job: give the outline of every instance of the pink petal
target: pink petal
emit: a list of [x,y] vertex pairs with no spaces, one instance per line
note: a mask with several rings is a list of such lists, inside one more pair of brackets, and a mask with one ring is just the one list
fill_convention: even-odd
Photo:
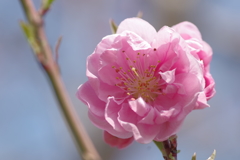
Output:
[[171,43],[173,36],[172,38],[172,34],[174,34],[174,30],[167,26],[165,26],[161,28],[157,33],[156,35],[155,33],[154,39],[153,39],[151,44],[152,48],[154,48],[158,49],[160,46],[165,45]]
[[198,53],[199,58],[201,61],[202,59],[205,67],[209,65],[212,58],[212,55],[213,53],[211,48],[206,42],[202,41],[203,47],[201,51],[199,52]]
[[[97,73],[100,67],[102,67],[102,62],[100,60],[101,54],[105,52],[107,50],[112,49],[112,43],[117,36],[118,35],[112,35],[104,37],[101,41],[97,46],[93,53],[94,54],[89,55],[87,59],[87,75],[88,77],[92,75],[96,76],[98,75]],[[104,56],[103,57],[104,59]]]
[[129,101],[129,105],[130,107],[134,112],[140,116],[144,116],[150,109],[150,106],[140,97],[136,100]]
[[174,70],[163,72],[159,72],[159,73],[161,76],[163,80],[165,80],[166,83],[173,83],[175,79],[175,69],[172,69]]
[[201,93],[198,92],[196,93],[192,96],[190,100],[188,100],[188,103],[181,107],[181,110],[179,114],[177,114],[179,115],[175,117],[176,121],[180,121],[184,120],[187,115],[193,110],[195,109],[199,94]]
[[118,50],[114,48],[115,49],[108,49],[103,52],[100,56],[101,60],[103,60],[106,64],[110,64],[115,62],[117,59],[116,55],[119,51]]
[[205,79],[206,84],[204,85],[206,85],[204,91],[206,95],[207,99],[208,100],[209,100],[214,96],[216,92],[215,87],[215,82],[212,76],[209,72],[207,72],[204,77]]
[[119,26],[118,27],[117,34],[119,34],[125,31],[131,31],[135,33],[141,37],[150,44],[152,41],[156,33],[156,31],[152,25],[145,21],[139,18],[128,18],[121,22]]
[[134,140],[133,137],[128,138],[126,139],[122,139],[112,135],[106,131],[104,131],[104,139],[106,143],[113,147],[116,147],[120,149],[124,148],[131,144],[133,141]]
[[170,109],[166,110],[162,110],[158,111],[157,109],[155,110],[156,114],[155,123],[158,124],[162,124],[170,120],[172,119],[170,118],[174,118],[177,114],[178,115],[181,110],[182,106],[179,104],[177,104],[173,106]]
[[193,110],[197,101],[198,97],[198,93],[191,98],[191,99],[189,103],[188,103],[184,106],[179,106],[179,103],[177,107],[173,107],[173,108],[177,108],[177,110],[174,114],[172,118],[166,122],[160,125],[159,126],[159,132],[157,136],[156,136],[154,140],[159,141],[163,141],[167,139],[171,136],[177,133],[180,128],[181,125],[186,116]]
[[152,141],[158,133],[159,129],[157,126],[158,125],[153,125],[138,123],[138,119],[139,119],[138,115],[130,109],[128,105],[123,105],[123,106],[119,113],[119,118],[118,118],[120,123],[125,130],[133,133],[134,139],[140,143],[148,143]]
[[87,67],[86,74],[88,78],[89,82],[94,89],[95,89],[96,93],[97,94],[98,94],[98,90],[97,90],[99,87],[99,80],[97,76],[98,76],[98,68],[100,67],[99,56],[98,54],[93,54],[89,56],[88,55],[87,62]]
[[192,39],[186,40],[187,45],[188,44],[190,51],[190,52],[196,59],[200,60],[198,53],[203,49],[203,46],[199,40],[195,38],[190,38]]
[[121,76],[115,71],[117,70],[112,67],[117,65],[113,65],[116,63],[112,64],[108,64],[99,69],[98,73],[99,77],[101,80],[102,81],[108,84],[108,85],[115,86],[115,83],[116,85],[119,81],[120,83],[120,80],[116,78],[118,78]]
[[150,110],[145,117],[140,120],[139,123],[153,125],[155,124],[154,120],[156,116],[155,115],[155,111],[153,107],[151,108],[150,109]]
[[113,97],[109,97],[108,100],[107,105],[106,103],[105,114],[105,118],[108,123],[113,127],[113,129],[119,132],[123,132],[125,131],[119,123],[117,117],[118,117],[118,113],[121,108],[122,107],[115,102]]
[[104,113],[105,103],[98,98],[95,92],[89,83],[90,82],[86,82],[78,87],[78,90],[76,94],[78,98],[79,99],[84,103],[88,105],[89,109],[92,112],[98,116],[103,117],[104,115]]
[[186,102],[192,99],[195,94],[200,92],[203,91],[202,85],[201,84],[197,76],[193,74],[189,73],[184,73],[176,75],[175,80],[176,83],[178,84],[182,84],[183,88],[184,86],[185,94],[186,94],[184,98],[184,102],[185,100]]
[[192,38],[196,38],[200,40],[202,40],[201,35],[197,27],[193,24],[189,22],[182,22],[178,24],[172,27],[172,28],[182,36],[182,38],[186,40]]
[[114,85],[113,87],[113,85],[109,85],[100,81],[98,91],[98,95],[99,99],[101,99],[103,101],[107,102],[108,97],[113,96],[116,98],[114,99],[119,99],[120,102],[126,100],[124,99],[128,96],[127,93],[123,92],[122,89],[121,89],[118,87]]
[[200,92],[200,94],[199,94],[197,103],[195,109],[201,109],[209,107],[211,106],[208,104],[207,105],[207,100],[206,96],[204,92]]
[[160,65],[161,63],[160,70],[163,71],[167,71],[172,68],[173,64],[178,60],[178,53],[175,52],[176,48],[179,44],[180,39],[180,35],[170,28],[165,26],[166,27],[161,28],[156,35],[151,45],[153,45],[151,46],[157,50],[154,52],[157,56],[156,60],[160,60]]
[[175,97],[177,93],[178,95],[178,88],[173,84],[174,85],[170,84],[166,86],[166,87],[163,91],[167,97],[171,98],[172,100],[174,97],[174,95]]
[[128,138],[132,137],[132,133],[127,131],[125,131],[119,132],[114,129],[113,128],[106,120],[107,119],[98,116],[93,113],[89,110],[88,115],[89,118],[94,125],[99,128],[103,130],[105,130],[111,134],[120,138]]
[[101,54],[108,49],[116,48],[114,46],[113,48],[113,43],[118,36],[117,34],[111,34],[113,35],[109,35],[103,38],[97,46],[94,52],[94,54]]
[[125,36],[126,36],[126,40],[125,41],[129,44],[127,45],[131,46],[134,51],[139,50],[145,50],[151,48],[150,44],[144,39],[139,35],[133,32],[127,31],[125,31],[121,34]]
[[159,126],[159,132],[157,136],[156,136],[154,140],[157,141],[162,141],[166,140],[173,135],[177,133],[180,128],[183,121],[183,120],[179,121],[173,121],[167,122]]

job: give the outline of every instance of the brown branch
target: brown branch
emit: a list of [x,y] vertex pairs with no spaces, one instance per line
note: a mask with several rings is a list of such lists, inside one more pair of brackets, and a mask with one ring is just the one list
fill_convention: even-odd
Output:
[[178,155],[177,146],[177,137],[178,136],[174,135],[172,136],[168,139],[164,141],[160,142],[156,141],[153,141],[159,149],[161,152],[164,159],[165,160],[177,160],[177,153]]
[[64,86],[64,84],[58,71],[58,66],[55,61],[44,31],[42,18],[38,11],[36,10],[31,0],[20,0],[29,23],[34,28],[34,32],[36,40],[40,48],[40,55],[36,54],[40,63],[41,63],[49,78],[61,108],[62,112],[71,131],[81,154],[82,158],[85,160],[99,160],[101,159],[93,145],[90,139],[86,133],[81,123],[71,102]]

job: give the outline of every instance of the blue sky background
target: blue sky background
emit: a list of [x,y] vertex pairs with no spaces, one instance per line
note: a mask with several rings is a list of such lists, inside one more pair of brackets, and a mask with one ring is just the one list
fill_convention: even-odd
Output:
[[[138,11],[143,11],[143,18],[151,24],[158,30],[165,25],[171,26],[185,20],[192,22],[197,25],[202,34],[204,40],[212,46],[214,54],[211,64],[211,72],[216,82],[217,95],[209,102],[211,107],[206,109],[192,112],[186,119],[178,135],[179,148],[182,152],[178,155],[180,160],[191,159],[192,154],[196,151],[198,160],[207,159],[214,149],[218,150],[216,160],[239,159],[240,155],[239,149],[240,137],[240,83],[240,18],[240,0],[234,0],[120,0],[56,0],[51,10],[45,18],[46,32],[50,43],[53,48],[59,36],[64,36],[59,53],[59,64],[64,82],[79,115],[93,141],[104,160],[154,160],[161,159],[161,155],[153,143],[143,145],[135,142],[127,148],[120,150],[111,148],[102,141],[102,131],[93,126],[87,116],[87,107],[78,100],[75,95],[78,86],[86,81],[85,71],[86,57],[91,54],[99,41],[105,36],[112,33],[109,27],[109,19],[113,18],[118,25],[124,18],[134,17]],[[0,160],[76,160],[80,158],[63,119],[54,96],[43,71],[37,62],[19,26],[19,21],[25,19],[19,1],[1,0],[0,5]],[[35,2],[39,7],[40,0]]]

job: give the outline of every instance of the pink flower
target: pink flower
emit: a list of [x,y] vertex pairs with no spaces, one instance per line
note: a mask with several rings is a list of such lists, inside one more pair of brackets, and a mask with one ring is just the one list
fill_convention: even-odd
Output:
[[[87,59],[87,73],[88,81],[78,88],[77,97],[89,107],[89,118],[95,125],[105,131],[105,141],[111,145],[122,148],[130,144],[132,137],[137,141],[141,143],[148,143],[153,140],[158,141],[164,141],[177,132],[186,116],[193,110],[208,107],[207,100],[211,98],[215,92],[214,87],[214,81],[209,72],[209,64],[211,60],[212,54],[211,48],[203,41],[197,28],[192,24],[188,22],[184,22],[177,25],[172,28],[165,26],[157,32],[148,22],[138,18],[131,18],[123,21],[119,26],[116,34],[110,35],[103,38],[94,51]],[[119,137],[114,139],[108,137]]]

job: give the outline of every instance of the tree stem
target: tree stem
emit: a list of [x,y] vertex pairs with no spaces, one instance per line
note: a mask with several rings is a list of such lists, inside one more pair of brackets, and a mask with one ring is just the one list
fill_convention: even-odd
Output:
[[164,159],[165,160],[177,160],[177,152],[178,154],[177,147],[177,136],[175,135],[166,140],[161,142],[155,141],[154,142],[161,152]]
[[86,160],[99,160],[101,159],[89,137],[85,131],[79,119],[73,106],[65,89],[65,87],[60,75],[58,66],[54,58],[46,37],[43,26],[43,20],[39,12],[35,8],[31,0],[20,0],[20,4],[21,3],[26,16],[30,25],[33,27],[36,40],[40,48],[40,53],[36,53],[38,60],[42,65],[48,76],[56,96],[63,114],[71,132],[73,136],[83,159]]

